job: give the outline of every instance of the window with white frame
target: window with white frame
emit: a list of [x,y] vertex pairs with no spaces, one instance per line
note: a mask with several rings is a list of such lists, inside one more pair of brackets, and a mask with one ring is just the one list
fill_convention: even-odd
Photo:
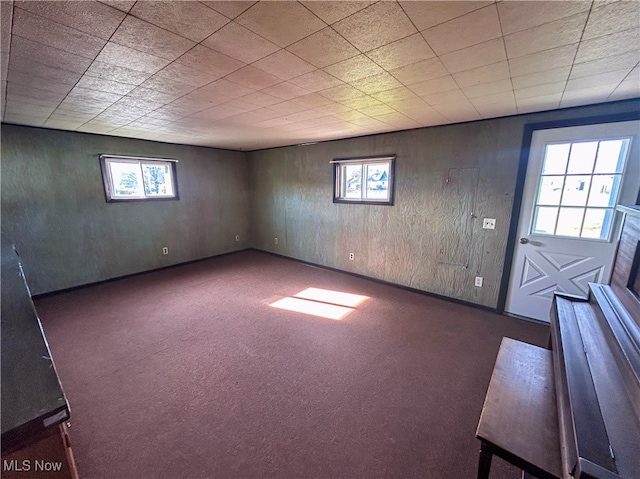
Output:
[[332,161],[334,169],[334,203],[356,203],[393,205],[394,169],[395,156],[385,156],[354,159],[340,159]]
[[530,234],[561,236],[602,240],[609,240],[623,173],[630,143],[630,138],[614,138],[601,140],[555,143],[546,145],[544,158],[535,206],[534,216]]
[[107,201],[151,200],[158,199],[178,199],[176,176],[176,160],[108,155],[100,155],[100,159],[105,190]]

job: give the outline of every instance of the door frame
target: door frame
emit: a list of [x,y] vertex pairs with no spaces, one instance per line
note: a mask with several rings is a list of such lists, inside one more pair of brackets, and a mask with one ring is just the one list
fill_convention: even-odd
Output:
[[[523,137],[516,180],[516,184],[510,222],[502,276],[500,286],[496,311],[499,314],[504,314],[517,237],[517,230],[519,221],[525,182],[533,134],[536,130],[553,129],[607,123],[614,123],[627,121],[640,120],[640,111],[631,111],[615,114],[591,116],[587,117],[556,120],[534,123],[528,123],[524,125]],[[635,203],[640,204],[640,190]]]

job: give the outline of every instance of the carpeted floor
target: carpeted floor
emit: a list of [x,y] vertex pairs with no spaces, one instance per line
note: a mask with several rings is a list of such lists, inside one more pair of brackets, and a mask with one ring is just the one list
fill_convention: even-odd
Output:
[[[71,439],[81,479],[277,478],[475,478],[478,446],[475,430],[501,338],[507,336],[541,345],[546,344],[547,327],[502,316],[254,251],[248,251],[38,299],[36,303],[64,389],[71,405]],[[370,297],[340,321],[271,307],[271,303],[311,287]],[[519,478],[519,470],[495,458],[492,479]]]

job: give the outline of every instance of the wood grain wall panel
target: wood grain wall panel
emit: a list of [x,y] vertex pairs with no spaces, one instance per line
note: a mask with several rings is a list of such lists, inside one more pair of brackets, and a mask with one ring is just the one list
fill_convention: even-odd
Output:
[[[33,294],[40,294],[197,259],[248,247],[249,216],[248,165],[245,153],[78,133],[6,125],[2,125],[2,233],[15,243],[23,259]],[[180,197],[179,201],[163,201],[106,203],[98,157],[100,153],[179,159],[177,174]],[[163,246],[169,247],[169,255],[162,255]],[[235,236],[240,234],[242,241],[236,243]]]
[[[529,123],[614,113],[635,108],[630,104],[620,105],[603,105],[462,124],[442,126],[307,145],[252,152],[248,154],[253,181],[269,169],[275,172],[268,186],[254,187],[252,224],[257,234],[253,236],[253,246],[295,258],[490,307],[496,307],[503,269],[524,125]],[[332,168],[328,163],[331,159],[396,154],[395,202],[393,206],[332,204]],[[443,184],[450,170],[476,172],[456,194],[467,203],[450,202],[445,198]],[[287,243],[275,248],[264,239],[265,232],[277,225],[281,228],[285,221]],[[477,219],[463,223],[462,212],[472,205]],[[482,230],[482,220],[487,217],[496,219],[496,230]],[[448,244],[449,261],[457,264],[444,264],[439,251],[444,243]],[[273,207],[267,198],[282,194],[282,203]],[[474,286],[475,276],[483,276],[484,282],[482,289]],[[355,254],[354,262],[348,259],[349,251]]]

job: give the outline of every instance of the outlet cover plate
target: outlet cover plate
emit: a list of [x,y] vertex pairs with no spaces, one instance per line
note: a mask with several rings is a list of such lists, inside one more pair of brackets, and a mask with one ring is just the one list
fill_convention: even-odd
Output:
[[483,229],[495,229],[496,223],[496,219],[492,218],[484,218],[483,223]]
[[477,276],[475,278],[475,286],[478,287],[482,287],[483,285],[483,277]]

